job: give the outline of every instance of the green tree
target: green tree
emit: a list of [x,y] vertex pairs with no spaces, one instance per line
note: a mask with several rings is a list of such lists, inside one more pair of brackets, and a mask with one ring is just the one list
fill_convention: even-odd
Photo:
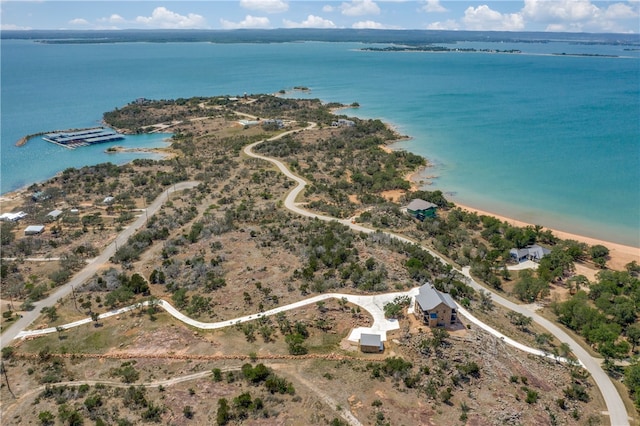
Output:
[[626,330],[626,334],[628,341],[631,343],[632,347],[632,351],[633,349],[635,352],[635,347],[639,345],[640,343],[640,323],[636,323],[629,325]]
[[525,302],[532,303],[539,297],[543,297],[547,295],[549,291],[549,285],[545,280],[535,277],[531,271],[527,270],[522,270],[519,275],[519,278],[515,285],[513,290],[516,296],[521,300]]
[[38,416],[41,425],[46,426],[54,425],[55,423],[55,416],[49,411],[41,411]]
[[230,408],[228,402],[225,398],[220,398],[218,401],[218,407],[216,415],[216,425],[221,426],[227,425],[231,418],[231,413]]
[[515,325],[522,330],[525,330],[532,322],[532,318],[518,312],[510,311],[506,314],[512,324]]

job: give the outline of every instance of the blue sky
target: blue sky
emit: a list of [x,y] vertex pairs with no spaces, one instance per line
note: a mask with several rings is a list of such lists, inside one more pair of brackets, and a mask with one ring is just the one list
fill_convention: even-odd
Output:
[[0,22],[2,30],[57,29],[170,29],[305,28],[441,29],[454,30],[548,31],[640,33],[640,0],[618,1],[572,0],[471,1],[463,0],[351,0],[345,1],[303,0],[172,1],[139,0],[133,1],[98,1],[0,0]]

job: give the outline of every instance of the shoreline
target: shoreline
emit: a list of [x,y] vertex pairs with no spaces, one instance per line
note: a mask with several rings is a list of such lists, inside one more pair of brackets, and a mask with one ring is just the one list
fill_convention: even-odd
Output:
[[[640,263],[640,248],[638,248],[622,244],[576,234],[552,228],[544,227],[552,232],[557,237],[564,240],[573,240],[588,244],[589,246],[602,245],[606,247],[610,250],[609,258],[607,265],[609,269],[624,270],[625,265],[633,261]],[[479,215],[491,216],[515,226],[521,227],[532,226],[536,225],[519,220],[497,214],[458,203],[454,202],[456,206],[463,210],[476,213]]]
[[[563,240],[573,240],[588,244],[589,246],[602,245],[606,247],[610,250],[609,259],[607,263],[608,268],[618,270],[623,270],[625,265],[633,261],[640,263],[640,248],[614,242],[572,233],[554,228],[544,227],[544,228],[552,231],[555,236]],[[450,200],[458,207],[464,210],[482,215],[491,216],[515,226],[521,227],[534,226],[536,225],[527,222],[473,207],[468,205],[462,204],[454,200]],[[423,189],[428,190],[425,186],[429,186],[424,181],[422,174],[429,166],[427,163],[427,166],[418,168],[414,171],[407,174],[404,178],[411,183],[411,191],[415,191]],[[380,145],[380,148],[389,153],[394,149],[388,145]]]

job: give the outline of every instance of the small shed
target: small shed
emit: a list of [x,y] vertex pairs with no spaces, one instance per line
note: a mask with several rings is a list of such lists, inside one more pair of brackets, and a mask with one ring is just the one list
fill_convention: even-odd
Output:
[[47,214],[47,219],[52,220],[57,220],[63,212],[64,211],[60,210],[57,209],[52,211]]
[[369,353],[376,353],[384,351],[384,345],[381,338],[380,334],[368,334],[362,333],[360,339],[360,348],[362,352]]
[[44,230],[44,225],[30,225],[24,230],[24,234],[28,236],[29,235],[34,235],[41,234]]
[[428,217],[436,217],[436,210],[437,206],[430,202],[420,199],[413,199],[406,208],[407,212],[408,213],[421,221]]

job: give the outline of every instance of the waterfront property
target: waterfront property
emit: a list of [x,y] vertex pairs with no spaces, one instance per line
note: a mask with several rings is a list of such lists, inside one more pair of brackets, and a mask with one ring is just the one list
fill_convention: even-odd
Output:
[[331,126],[334,127],[351,127],[355,126],[355,122],[351,120],[343,119],[342,118],[332,122]]
[[519,249],[515,248],[510,250],[510,256],[518,262],[522,262],[528,260],[539,262],[544,256],[550,253],[550,250],[540,246],[536,244]]
[[362,352],[367,353],[378,353],[384,351],[384,344],[379,334],[368,334],[362,333],[360,339],[360,348]]
[[116,141],[124,139],[124,136],[108,128],[99,127],[95,128],[86,129],[75,131],[68,131],[52,133],[48,133],[43,136],[43,140],[68,148],[73,149],[77,147],[86,146],[99,143],[103,143]]
[[417,219],[423,221],[426,217],[432,218],[436,216],[436,212],[437,206],[430,202],[420,199],[413,199],[406,208],[407,213],[411,215]]
[[430,327],[445,326],[454,324],[458,321],[456,308],[457,306],[449,294],[438,291],[431,284],[427,283],[419,288],[419,291],[415,298],[414,314],[426,324]]

